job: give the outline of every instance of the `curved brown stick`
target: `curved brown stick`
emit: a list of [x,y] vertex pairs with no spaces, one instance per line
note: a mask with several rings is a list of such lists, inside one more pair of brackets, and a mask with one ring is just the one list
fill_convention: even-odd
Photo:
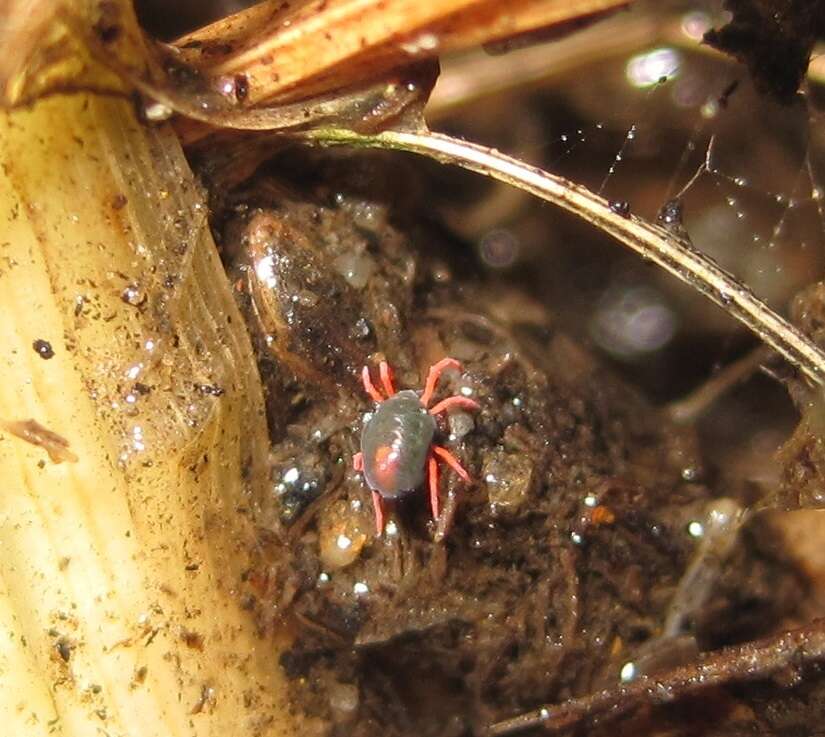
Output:
[[308,140],[327,145],[355,145],[407,151],[428,156],[443,163],[452,163],[519,188],[571,212],[617,240],[646,259],[653,262],[712,301],[755,333],[802,372],[816,386],[825,386],[825,353],[813,341],[771,309],[750,290],[701,251],[685,243],[684,239],[636,216],[612,212],[609,202],[584,187],[483,146],[427,131],[385,130],[377,134],[363,134],[347,129],[321,126],[301,134]]
[[767,638],[705,654],[697,662],[651,676],[641,676],[633,681],[554,705],[549,705],[491,725],[480,731],[479,737],[502,737],[529,729],[542,728],[549,734],[567,730],[579,724],[598,720],[600,726],[643,705],[667,704],[684,697],[697,694],[709,688],[763,679],[790,669],[795,673],[804,665],[825,661],[825,619],[819,619],[804,627]]
[[361,374],[363,386],[365,390],[374,401],[378,403],[384,401],[384,397],[380,393],[373,384],[368,366],[364,366]]
[[461,365],[457,360],[450,358],[445,358],[430,367],[426,381],[424,390],[421,396],[421,401],[425,408],[428,406],[436,387],[441,374],[445,369],[450,368],[461,369]]

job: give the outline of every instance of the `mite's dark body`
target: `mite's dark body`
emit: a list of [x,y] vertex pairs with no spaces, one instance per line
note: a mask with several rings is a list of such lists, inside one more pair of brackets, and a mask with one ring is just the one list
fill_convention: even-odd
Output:
[[418,488],[427,479],[433,520],[439,520],[438,461],[443,461],[466,482],[470,482],[470,476],[457,459],[444,447],[433,443],[436,426],[435,417],[455,407],[477,411],[480,407],[474,400],[462,395],[453,395],[429,407],[441,373],[448,369],[461,370],[460,362],[447,356],[431,366],[421,395],[411,390],[396,392],[393,383],[392,372],[386,360],[379,363],[379,370],[383,395],[373,383],[368,366],[364,366],[361,373],[364,389],[376,404],[376,410],[364,426],[361,438],[361,450],[353,455],[353,468],[363,474],[370,488],[375,515],[376,535],[382,535],[384,528],[384,500],[392,500]]
[[436,428],[435,419],[422,404],[417,392],[404,389],[377,405],[376,411],[364,426],[361,438],[364,476],[370,488],[385,498],[396,498],[421,486],[424,481],[428,455]]

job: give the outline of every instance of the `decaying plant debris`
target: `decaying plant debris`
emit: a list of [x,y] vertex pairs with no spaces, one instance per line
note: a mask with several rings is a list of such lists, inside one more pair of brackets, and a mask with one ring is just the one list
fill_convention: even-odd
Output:
[[[823,289],[817,284],[798,296],[792,315],[798,331],[691,244],[688,231],[639,219],[625,200],[613,201],[488,149],[428,133],[421,116],[441,52],[484,41],[503,48],[593,21],[625,2],[503,3],[458,0],[438,6],[332,1],[319,4],[265,4],[165,46],[144,35],[126,1],[33,7],[30,26],[1,29],[21,50],[0,63],[5,104],[36,106],[5,117],[4,180],[17,203],[8,218],[16,247],[0,274],[12,286],[3,322],[14,380],[0,392],[0,428],[44,428],[73,449],[58,472],[4,432],[0,467],[10,488],[0,614],[15,637],[0,705],[9,722],[75,737],[93,720],[137,735],[208,734],[238,725],[245,735],[313,734],[457,737],[586,727],[593,734],[769,734],[816,725],[823,714],[821,583],[782,535],[787,522],[765,510],[822,508]],[[679,424],[613,373],[561,324],[552,308],[482,268],[464,240],[473,223],[451,228],[434,215],[430,182],[415,163],[396,154],[303,149],[301,141],[405,149],[456,162],[561,204],[672,272],[766,339],[789,363],[773,370],[793,396],[803,421],[780,455],[783,482],[770,493],[705,458],[692,416]],[[471,394],[482,410],[453,413],[438,431],[473,473],[470,487],[445,474],[443,515],[434,521],[420,492],[394,506],[385,537],[375,538],[368,490],[351,465],[368,402],[357,379],[361,366],[388,359],[402,387],[417,387],[427,366],[446,355],[460,359],[465,370],[445,375],[443,391]],[[105,200],[104,223],[81,244],[89,262],[71,255],[83,221]],[[46,308],[33,336],[20,273]],[[131,101],[38,99],[81,90]],[[103,581],[93,599],[84,586],[80,566]],[[40,602],[28,601],[25,575],[43,582]],[[55,719],[47,722],[48,679],[55,674]],[[12,159],[12,140],[31,144],[28,158]],[[75,181],[69,151],[89,175],[89,183]],[[36,346],[46,334],[58,349],[48,360]],[[181,156],[180,140],[201,183],[196,186]],[[40,185],[26,176],[25,161],[37,162]],[[60,398],[55,376],[78,389]],[[176,127],[152,128],[177,112]]]

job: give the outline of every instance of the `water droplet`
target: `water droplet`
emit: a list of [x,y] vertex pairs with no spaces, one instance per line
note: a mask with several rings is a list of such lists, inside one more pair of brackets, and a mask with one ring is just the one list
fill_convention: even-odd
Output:
[[634,680],[637,676],[637,669],[635,664],[633,661],[629,661],[622,666],[620,673],[620,679],[622,683],[628,683]]
[[658,223],[670,228],[682,225],[683,207],[682,202],[679,198],[670,200],[663,205],[657,216]]
[[168,119],[172,116],[173,111],[170,107],[158,102],[153,102],[143,107],[143,113],[146,119],[150,122],[160,122]]
[[704,527],[702,523],[696,520],[689,522],[687,529],[689,534],[693,537],[698,539],[704,536]]
[[697,468],[693,466],[684,466],[681,471],[681,475],[682,479],[689,482],[694,480],[698,477],[699,473]]
[[121,292],[121,300],[128,305],[135,307],[139,307],[143,305],[147,299],[146,293],[136,284],[130,284]]
[[[609,203],[609,207],[611,211],[625,218],[630,218],[631,210],[629,202],[621,200],[614,200]],[[618,156],[616,160],[620,160]]]

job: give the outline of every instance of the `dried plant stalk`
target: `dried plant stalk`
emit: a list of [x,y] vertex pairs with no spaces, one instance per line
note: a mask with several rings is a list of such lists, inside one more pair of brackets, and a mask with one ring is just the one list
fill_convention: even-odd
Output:
[[175,137],[167,128],[151,130],[138,124],[128,103],[86,96],[52,98],[0,117],[0,199],[5,213],[0,225],[0,340],[4,345],[0,413],[4,423],[31,420],[65,440],[72,455],[57,465],[40,446],[0,429],[0,549],[0,716],[5,734],[84,736],[99,733],[148,737],[228,734],[295,735],[296,727],[284,708],[284,683],[276,665],[277,643],[261,644],[238,598],[253,534],[244,511],[253,507],[262,486],[266,441],[261,391],[250,346],[207,227],[204,206]]
[[644,705],[666,705],[686,696],[699,694],[715,687],[764,680],[778,674],[799,673],[803,667],[822,663],[825,658],[825,622],[816,620],[809,625],[770,637],[702,655],[697,662],[651,676],[642,676],[628,684],[622,684],[556,705],[550,705],[492,725],[481,732],[482,737],[503,737],[539,727],[549,734],[569,731],[584,722],[603,724],[619,718]]
[[430,132],[387,131],[376,135],[365,135],[347,130],[320,129],[302,134],[303,139],[325,145],[345,145],[403,150],[428,156],[441,162],[455,164],[519,188],[569,211],[613,237],[646,259],[655,263],[715,303],[753,332],[792,364],[814,384],[821,386],[825,381],[825,353],[801,332],[772,310],[747,287],[709,257],[665,229],[628,213],[614,210],[606,200],[582,186],[486,147]]

